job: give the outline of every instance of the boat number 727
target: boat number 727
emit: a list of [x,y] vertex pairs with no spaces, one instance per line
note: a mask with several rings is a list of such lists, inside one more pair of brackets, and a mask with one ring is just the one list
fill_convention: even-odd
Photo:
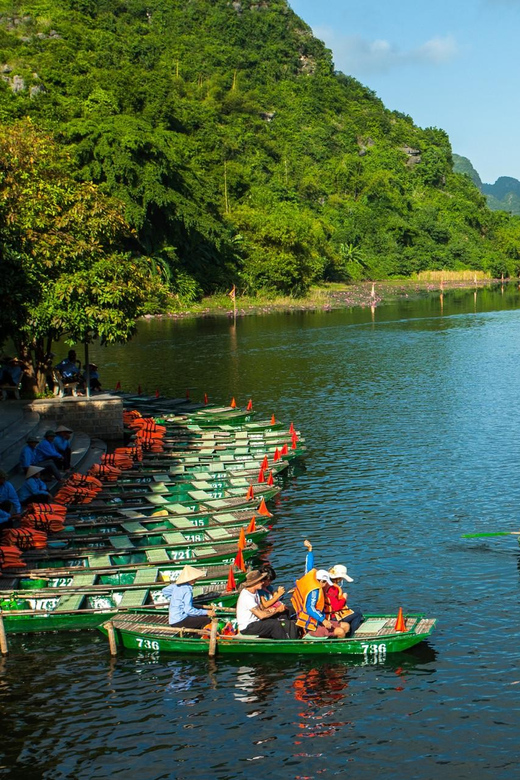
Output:
[[155,651],[159,650],[159,643],[154,640],[144,639],[136,636],[136,641],[138,648],[149,650],[153,650]]

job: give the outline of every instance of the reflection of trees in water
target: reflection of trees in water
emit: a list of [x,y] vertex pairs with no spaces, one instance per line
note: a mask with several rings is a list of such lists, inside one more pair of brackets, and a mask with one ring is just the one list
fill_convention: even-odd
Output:
[[[302,720],[297,724],[299,729],[296,736],[301,738],[324,737],[331,737],[351,721],[336,721],[334,716],[346,695],[345,691],[349,685],[348,667],[342,664],[332,666],[325,664],[314,668],[306,669],[296,676],[292,685],[295,699],[306,707],[297,714]],[[297,739],[294,744],[302,744]]]

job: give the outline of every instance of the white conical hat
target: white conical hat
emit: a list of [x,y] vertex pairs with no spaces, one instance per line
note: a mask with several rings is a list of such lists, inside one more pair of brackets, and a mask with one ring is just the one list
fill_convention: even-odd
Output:
[[26,475],[26,479],[36,475],[44,470],[43,468],[35,466],[29,466],[27,470]]
[[61,425],[57,428],[56,429],[56,433],[70,433],[74,432],[69,428],[63,425]]
[[206,577],[207,571],[202,569],[198,569],[190,565],[185,565],[181,571],[176,581],[177,585],[183,584],[197,580]]

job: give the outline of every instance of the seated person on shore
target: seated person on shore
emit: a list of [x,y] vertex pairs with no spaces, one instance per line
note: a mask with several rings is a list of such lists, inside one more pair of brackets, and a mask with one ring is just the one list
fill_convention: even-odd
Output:
[[362,612],[356,609],[352,610],[347,605],[347,594],[342,591],[341,584],[343,579],[350,583],[354,581],[347,573],[347,568],[341,564],[337,564],[331,568],[328,572],[333,584],[325,589],[325,613],[330,620],[335,621],[339,621],[341,627],[345,629],[348,635],[351,637],[364,620]]
[[[96,364],[89,363],[88,369],[89,367],[90,391],[93,392],[102,392],[101,384],[99,378],[98,368]],[[83,380],[86,387],[87,379],[87,374],[86,370],[83,374]]]
[[24,475],[30,465],[36,465],[37,456],[36,451],[36,447],[39,442],[38,438],[34,436],[28,436],[26,445],[21,450],[19,461],[20,468]]
[[71,446],[70,441],[73,431],[64,425],[60,425],[56,430],[56,435],[53,442],[55,449],[59,452],[63,459],[63,465],[65,470],[70,469],[71,459]]
[[43,440],[36,446],[36,461],[34,465],[41,467],[47,471],[47,470],[59,481],[62,477],[60,469],[64,470],[64,461],[61,454],[54,445],[56,433],[52,430],[48,430],[45,434]]
[[206,577],[206,571],[194,567],[190,565],[185,565],[175,582],[165,587],[162,591],[163,596],[169,600],[169,622],[171,626],[197,629],[201,629],[208,624],[208,620],[216,615],[213,609],[198,609],[193,606],[193,583],[199,579]]
[[294,623],[287,618],[276,618],[277,613],[285,611],[285,607],[282,603],[277,607],[265,609],[261,606],[259,592],[266,579],[266,574],[259,571],[249,571],[247,575],[237,602],[236,611],[238,629],[241,634],[273,639],[297,639],[297,631]]
[[61,377],[64,384],[77,382],[79,388],[84,386],[81,370],[81,362],[77,358],[75,350],[70,349],[68,353],[68,356],[55,366],[55,369]]
[[8,480],[8,474],[4,471],[0,469],[0,529],[12,527],[13,523],[13,518],[21,513],[21,505],[20,500],[13,486]]
[[9,385],[16,388],[20,382],[26,366],[22,361],[17,358],[6,358],[0,376],[0,385]]
[[273,607],[277,607],[282,604],[281,599],[285,593],[285,589],[283,586],[279,586],[275,589],[272,584],[276,578],[276,572],[270,564],[263,564],[259,569],[260,572],[265,574],[266,576],[257,595],[260,597],[260,604],[263,609],[268,609]]
[[25,481],[22,487],[18,490],[18,495],[21,505],[25,507],[27,504],[40,502],[47,503],[51,502],[51,496],[47,489],[46,484],[41,480],[40,476],[43,471],[42,467],[34,466],[30,466],[27,471]]

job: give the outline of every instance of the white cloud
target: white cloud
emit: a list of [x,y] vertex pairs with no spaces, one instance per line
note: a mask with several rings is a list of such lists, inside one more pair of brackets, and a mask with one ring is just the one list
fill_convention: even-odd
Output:
[[409,64],[438,66],[450,62],[459,54],[459,48],[455,39],[451,35],[434,37],[418,47],[407,50],[402,50],[385,40],[376,40],[370,41],[357,36],[343,36],[339,35],[329,28],[317,28],[313,30],[315,35],[325,41],[327,46],[333,50],[336,67],[348,73],[356,75],[363,75],[386,71]]

